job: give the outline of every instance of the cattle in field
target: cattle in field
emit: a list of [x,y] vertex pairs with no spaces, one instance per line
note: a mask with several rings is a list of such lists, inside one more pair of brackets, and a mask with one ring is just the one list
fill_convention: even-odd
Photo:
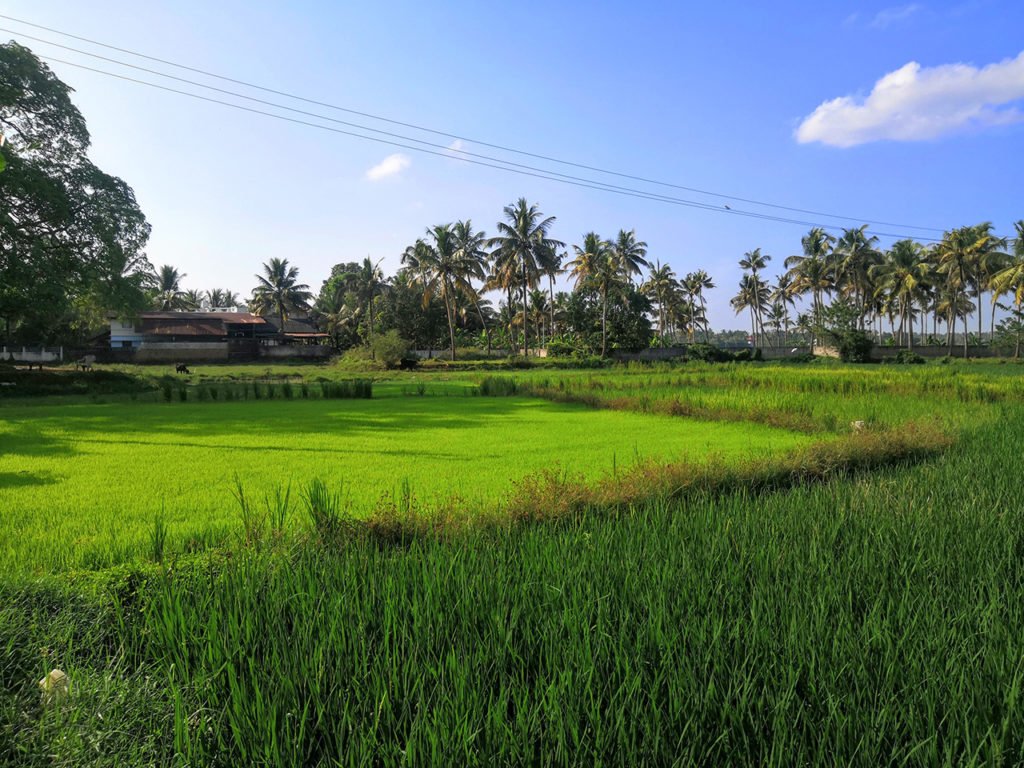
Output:
[[191,374],[191,372],[187,366],[187,365],[183,363],[177,364],[175,369],[177,374]]
[[400,370],[415,370],[418,366],[418,359],[414,358],[404,358],[400,360]]
[[91,371],[96,359],[95,355],[86,355],[76,361],[76,368],[85,371]]

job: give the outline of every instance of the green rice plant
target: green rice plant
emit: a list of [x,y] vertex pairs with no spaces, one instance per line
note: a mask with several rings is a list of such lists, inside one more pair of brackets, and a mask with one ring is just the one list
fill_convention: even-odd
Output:
[[150,557],[153,562],[162,563],[164,559],[168,533],[163,511],[154,518],[153,525],[150,534]]
[[264,497],[264,503],[266,510],[266,517],[269,521],[271,537],[276,541],[283,539],[287,531],[291,509],[291,482],[286,486],[276,485],[272,493],[267,493]]
[[309,482],[302,491],[302,496],[313,531],[322,544],[336,544],[344,534],[351,533],[355,528],[350,512],[350,506],[345,497],[343,483],[338,491],[332,491],[318,478]]
[[[264,530],[267,518],[267,514],[262,514],[255,508],[246,495],[242,482],[236,473],[232,493],[238,505],[243,534],[242,544],[246,547],[259,547],[264,539]],[[270,508],[268,499],[267,511],[269,514]]]
[[512,396],[517,394],[518,387],[516,379],[510,377],[498,376],[487,376],[482,379],[479,384],[479,394],[483,396],[498,397]]

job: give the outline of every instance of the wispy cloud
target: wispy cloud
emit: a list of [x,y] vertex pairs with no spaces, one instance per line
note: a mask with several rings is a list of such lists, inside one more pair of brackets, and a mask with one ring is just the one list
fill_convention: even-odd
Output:
[[873,17],[867,26],[877,29],[883,29],[891,25],[908,19],[923,9],[923,5],[916,3],[911,3],[906,5],[889,7],[881,10]]
[[407,156],[401,153],[395,153],[384,158],[381,162],[367,170],[365,175],[368,180],[375,181],[396,175],[411,165],[411,159]]
[[866,98],[844,96],[824,102],[802,121],[796,131],[796,139],[801,143],[819,142],[837,147],[848,147],[879,140],[913,141],[934,139],[966,130],[1010,124],[1024,120],[1020,102],[1024,99],[1024,51],[1016,57],[979,68],[961,63],[929,67],[911,62],[879,79]]

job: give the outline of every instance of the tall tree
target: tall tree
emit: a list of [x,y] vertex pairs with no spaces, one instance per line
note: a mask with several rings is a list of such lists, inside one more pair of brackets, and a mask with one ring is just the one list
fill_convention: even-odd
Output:
[[505,220],[496,224],[498,235],[489,240],[489,247],[494,248],[496,261],[504,264],[511,274],[517,275],[520,282],[523,325],[523,354],[528,354],[529,348],[527,314],[528,289],[536,285],[539,274],[539,264],[546,254],[565,245],[561,242],[550,237],[550,230],[557,217],[545,217],[536,205],[529,204],[524,197],[503,209]]
[[601,335],[602,339],[601,352],[603,358],[607,353],[607,333],[608,299],[610,291],[623,274],[619,261],[616,257],[612,244],[601,238],[596,232],[589,232],[584,235],[582,244],[573,246],[577,258],[567,264],[570,268],[570,274],[576,282],[577,286],[590,284],[601,297]]
[[803,251],[802,255],[794,255],[785,259],[784,264],[788,271],[785,273],[790,283],[790,292],[797,297],[810,293],[812,297],[812,314],[814,323],[820,325],[824,294],[834,289],[832,251],[836,238],[819,227],[811,229],[801,240]]
[[745,253],[739,262],[740,268],[749,272],[750,281],[741,284],[741,293],[747,293],[749,302],[746,306],[750,311],[754,320],[753,337],[754,346],[758,346],[758,334],[759,330],[763,333],[762,324],[762,318],[767,300],[767,285],[759,278],[759,272],[765,269],[772,256],[762,254],[760,247]]
[[661,265],[659,261],[652,269],[646,282],[640,288],[657,307],[658,313],[658,329],[661,345],[665,347],[667,318],[672,301],[674,296],[679,289],[679,283],[673,270],[669,265]]
[[876,293],[885,297],[887,305],[897,308],[900,316],[900,328],[901,338],[905,330],[907,337],[907,347],[912,350],[914,341],[914,307],[924,299],[927,291],[930,268],[921,245],[907,238],[894,243],[881,262],[870,268],[876,287]]
[[59,80],[30,50],[13,42],[0,45],[0,133],[6,138],[4,171],[0,175],[0,318],[4,320],[8,342],[21,324],[31,328],[32,341],[43,341],[61,333],[62,319],[84,302],[106,304],[104,309],[129,314],[144,307],[144,279],[151,269],[143,251],[151,231],[128,184],[99,170],[86,156],[90,141],[84,118],[70,100],[71,89]]
[[275,257],[263,265],[263,275],[255,274],[258,284],[254,290],[251,303],[253,310],[258,314],[274,313],[278,316],[281,336],[285,333],[285,321],[291,313],[307,309],[312,295],[307,285],[298,283],[298,268],[289,265],[288,260]]
[[481,296],[473,281],[479,282],[482,287],[486,282],[490,264],[490,255],[487,249],[488,241],[484,230],[474,230],[471,220],[455,222],[453,230],[456,251],[455,255],[458,266],[458,277],[457,284],[462,290],[466,298],[472,302],[485,334],[488,356],[491,352],[491,338],[488,323],[482,308]]
[[878,237],[867,234],[867,224],[857,228],[845,229],[835,244],[834,253],[837,258],[834,275],[837,290],[851,298],[861,314],[858,323],[858,328],[863,330],[865,317],[869,310],[869,299],[874,293],[870,277],[870,268],[879,262],[881,255],[877,248]]
[[967,318],[974,307],[967,308],[970,303],[968,294],[971,281],[971,273],[980,250],[984,243],[974,227],[966,226],[945,232],[942,240],[936,248],[936,255],[938,260],[937,269],[945,278],[944,283],[945,297],[942,303],[947,315],[949,352],[952,353],[953,335],[953,322],[958,316],[963,318],[963,354],[967,356],[969,342],[967,324]]
[[635,230],[620,230],[612,246],[612,253],[619,271],[627,280],[632,281],[633,277],[642,273],[643,269],[651,267],[646,259],[648,243],[636,239]]
[[166,264],[160,266],[155,275],[154,284],[155,293],[153,300],[154,306],[160,310],[173,310],[186,308],[184,293],[181,288],[180,281],[188,275],[181,273],[174,267]]

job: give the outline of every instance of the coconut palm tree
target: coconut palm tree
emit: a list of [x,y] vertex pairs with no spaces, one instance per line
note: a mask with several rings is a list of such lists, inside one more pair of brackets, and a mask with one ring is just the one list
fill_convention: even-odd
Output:
[[289,265],[288,260],[274,257],[263,265],[263,275],[255,275],[258,283],[253,292],[251,306],[257,314],[273,313],[277,315],[280,323],[280,334],[284,334],[285,322],[290,313],[306,309],[312,296],[308,285],[298,283],[298,268]]
[[562,266],[567,256],[566,252],[558,253],[556,249],[551,249],[549,252],[542,254],[539,265],[541,273],[548,278],[549,288],[549,302],[551,335],[554,335],[555,313],[555,303],[554,284],[557,277],[565,271]]
[[612,247],[612,253],[620,272],[631,282],[634,276],[641,274],[643,268],[649,268],[651,264],[646,260],[647,248],[647,243],[636,239],[635,230],[626,231],[620,230]]
[[704,332],[705,342],[709,342],[710,338],[706,314],[707,309],[704,294],[704,290],[713,290],[715,285],[708,273],[702,269],[700,269],[688,275],[688,284],[692,294],[699,304],[700,310],[699,314],[703,319],[701,323]]
[[611,243],[603,239],[596,232],[588,232],[583,237],[582,244],[572,246],[577,257],[569,263],[570,273],[578,287],[590,284],[601,296],[602,316],[602,341],[601,356],[607,356],[607,313],[609,292],[622,275],[620,263],[616,258]]
[[183,293],[180,287],[180,283],[187,275],[183,273],[179,273],[177,269],[170,265],[162,265],[156,272],[154,283],[155,292],[154,304],[157,309],[165,310],[183,309]]
[[914,304],[926,301],[927,289],[929,284],[930,266],[925,256],[925,252],[921,245],[908,239],[895,242],[890,250],[885,254],[882,262],[871,267],[871,276],[875,284],[876,294],[883,296],[887,305],[897,310],[900,316],[900,344],[906,329],[909,349],[913,349],[914,339],[913,332]]
[[858,325],[863,330],[865,316],[868,312],[868,299],[873,293],[869,272],[870,268],[879,262],[881,256],[876,246],[879,238],[867,235],[867,224],[857,228],[844,229],[832,250],[837,259],[835,268],[834,277],[837,290],[851,297],[860,314]]
[[679,289],[679,283],[672,268],[668,265],[662,265],[657,261],[649,275],[648,280],[641,285],[641,291],[658,307],[658,322],[659,336],[662,346],[665,346],[666,334],[666,319],[674,295]]
[[[973,259],[970,281],[978,308],[978,338],[980,343],[982,335],[982,314],[981,309],[983,292],[992,290],[991,282],[994,276],[1008,265],[1011,257],[1006,251],[1009,239],[997,237],[993,232],[992,222],[984,222],[972,227],[977,238],[976,253]],[[992,302],[990,329],[994,337],[995,321],[996,297],[993,295]]]
[[413,247],[408,262],[415,260],[424,290],[424,301],[428,302],[435,295],[439,295],[444,304],[449,331],[450,349],[450,359],[455,361],[456,353],[455,330],[456,308],[456,294],[459,289],[458,282],[464,278],[458,253],[458,243],[451,223],[426,228],[427,240],[420,239]]
[[[937,259],[937,271],[944,276],[945,297],[942,303],[950,325],[957,316],[963,319],[963,337],[964,357],[967,357],[968,345],[967,315],[974,311],[974,306],[969,297],[972,272],[975,268],[975,263],[988,243],[987,236],[979,236],[979,232],[975,227],[965,226],[945,232],[935,251]],[[952,352],[953,331],[950,327],[948,335],[949,352]],[[969,303],[972,309],[963,315]]]
[[837,239],[820,227],[812,228],[801,240],[804,254],[791,256],[785,259],[784,264],[788,271],[785,273],[790,285],[789,290],[792,296],[802,296],[810,293],[812,297],[812,319],[815,324],[820,324],[823,305],[823,295],[835,289],[832,250]]
[[784,325],[784,344],[788,344],[789,338],[789,326],[790,320],[789,307],[795,308],[795,295],[793,291],[792,279],[787,271],[777,278],[776,285],[771,292],[769,298],[773,305],[780,304],[785,311],[781,315]]
[[[1009,293],[1013,295],[1013,302],[1014,312],[1017,317],[1021,316],[1024,303],[1024,220],[1019,220],[1014,224],[1016,236],[1013,240],[1013,250],[1003,268],[994,274],[990,284],[993,295],[993,308],[1001,295]],[[1019,358],[1020,348],[1020,334],[1014,356]]]
[[192,311],[198,310],[202,307],[205,297],[202,291],[191,289],[181,293],[181,304],[183,308]]
[[529,350],[527,317],[529,288],[536,285],[540,270],[539,265],[546,254],[564,246],[562,242],[551,238],[549,232],[557,217],[544,217],[536,205],[529,204],[524,197],[502,209],[506,220],[497,223],[498,235],[488,240],[488,247],[495,250],[496,267],[499,263],[508,273],[517,275],[521,289],[521,301],[523,321],[523,353],[527,355]]
[[[749,271],[752,280],[748,288],[755,289],[752,295],[760,295],[760,288],[765,285],[759,278],[758,273],[766,268],[767,264],[771,259],[770,255],[762,254],[760,247],[745,253],[738,263],[742,270]],[[762,316],[767,299],[763,301],[758,301],[748,306],[756,322],[753,335],[754,346],[758,345],[758,329],[762,329]],[[743,285],[741,282],[741,291]]]
[[458,266],[461,273],[457,282],[463,287],[466,297],[473,303],[485,334],[488,356],[491,352],[491,339],[488,324],[481,306],[481,298],[478,290],[473,286],[473,281],[479,281],[482,287],[486,282],[490,264],[490,253],[486,250],[488,240],[484,231],[473,229],[471,219],[455,222],[453,230],[456,251],[455,255]]
[[226,289],[213,289],[207,293],[207,299],[211,307],[216,308],[222,308],[235,307],[239,306],[238,294]]
[[755,274],[744,274],[741,278],[738,293],[729,301],[737,315],[745,309],[750,313],[752,332],[752,338],[755,348],[758,343],[758,334],[759,320],[767,303],[770,292],[768,286]]

